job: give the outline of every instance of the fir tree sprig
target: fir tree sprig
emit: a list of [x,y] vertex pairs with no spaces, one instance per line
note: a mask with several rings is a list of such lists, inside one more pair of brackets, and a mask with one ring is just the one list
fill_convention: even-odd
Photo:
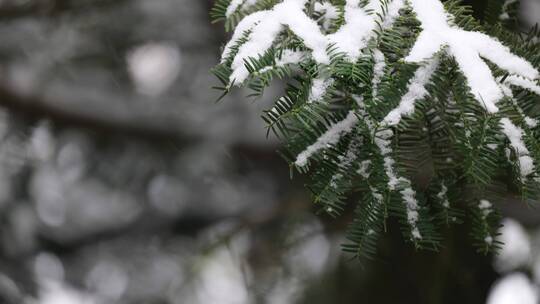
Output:
[[[388,217],[396,217],[401,224],[403,236],[417,248],[438,250],[441,239],[439,231],[442,225],[458,224],[470,218],[474,243],[483,253],[497,248],[498,214],[493,204],[497,198],[489,195],[493,186],[504,182],[519,190],[525,199],[538,195],[540,176],[540,146],[538,141],[540,48],[537,29],[526,34],[511,32],[515,9],[514,4],[490,5],[483,23],[474,19],[470,8],[455,0],[443,2],[436,0],[342,0],[328,1],[312,0],[218,0],[212,12],[215,21],[225,21],[226,28],[235,32],[224,49],[221,62],[214,70],[225,94],[235,86],[248,86],[258,97],[276,78],[287,82],[285,93],[263,116],[269,131],[275,133],[284,143],[282,154],[294,169],[311,177],[308,187],[321,211],[335,217],[343,213],[349,197],[359,198],[344,250],[358,257],[374,257],[378,238],[385,231]],[[511,180],[501,178],[511,172]]]

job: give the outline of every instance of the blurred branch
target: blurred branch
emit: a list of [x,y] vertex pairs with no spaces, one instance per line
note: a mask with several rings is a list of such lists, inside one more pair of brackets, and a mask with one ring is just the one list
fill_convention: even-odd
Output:
[[37,120],[44,119],[49,119],[61,125],[64,124],[77,126],[107,133],[111,133],[135,136],[153,140],[169,140],[176,141],[188,144],[197,141],[197,139],[189,135],[181,133],[181,130],[175,129],[168,129],[140,124],[129,123],[128,121],[114,121],[100,118],[98,115],[91,116],[78,113],[51,106],[38,98],[30,96],[23,96],[0,85],[0,105],[29,117]]
[[99,0],[91,1],[57,0],[36,0],[21,4],[18,2],[14,4],[9,4],[9,3],[0,5],[0,19],[9,19],[33,15],[31,16],[42,15],[52,15],[66,11],[73,10],[86,10],[112,5],[117,5],[130,0]]

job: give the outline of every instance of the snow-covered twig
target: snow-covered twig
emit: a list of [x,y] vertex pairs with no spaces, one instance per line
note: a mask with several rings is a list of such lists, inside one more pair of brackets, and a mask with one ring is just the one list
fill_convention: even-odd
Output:
[[437,58],[430,60],[426,65],[422,66],[416,71],[414,76],[409,83],[407,92],[401,99],[399,106],[393,110],[385,117],[384,122],[391,126],[398,124],[403,116],[410,115],[414,110],[414,103],[419,100],[427,96],[428,93],[425,87],[440,64]]
[[510,75],[505,79],[504,83],[508,85],[517,86],[528,90],[540,96],[540,86],[535,82],[529,79],[524,78],[516,75]]
[[355,111],[350,111],[345,119],[333,125],[322,135],[318,138],[316,142],[308,147],[302,152],[298,155],[295,164],[301,167],[306,165],[309,158],[320,150],[328,147],[329,145],[336,144],[344,134],[351,132],[353,128],[358,121]]
[[244,7],[248,7],[256,4],[257,0],[231,0],[226,12],[226,17],[229,17],[240,9]]
[[337,173],[331,178],[330,185],[335,188],[337,187],[337,181],[343,178],[343,174],[341,172],[345,171],[351,168],[351,167],[356,161],[358,157],[358,149],[360,145],[361,138],[357,137],[354,137],[349,144],[345,155],[340,155],[339,160]]
[[411,228],[411,234],[412,238],[418,240],[422,239],[422,236],[418,227],[419,213],[419,205],[416,197],[416,193],[412,188],[412,182],[406,178],[397,175],[394,169],[395,161],[392,157],[391,154],[393,150],[390,146],[391,142],[390,139],[393,135],[392,131],[388,129],[379,131],[375,135],[375,142],[384,158],[384,165],[388,179],[389,179],[388,184],[389,189],[393,191],[400,185],[404,186],[400,192],[401,195],[406,205],[407,221]]

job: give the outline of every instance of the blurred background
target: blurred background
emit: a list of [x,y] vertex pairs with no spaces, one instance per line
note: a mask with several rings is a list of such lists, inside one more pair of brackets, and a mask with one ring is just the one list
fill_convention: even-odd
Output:
[[[290,181],[288,165],[275,153],[280,144],[273,137],[268,138],[260,114],[282,90],[277,86],[256,103],[245,97],[249,92],[238,90],[217,104],[218,92],[210,88],[218,82],[208,71],[218,60],[220,47],[228,38],[221,25],[210,25],[211,0],[0,0],[0,304],[127,304],[360,303],[440,303],[537,304],[540,284],[540,211],[529,208],[510,196],[501,206],[505,220],[501,238],[506,244],[498,258],[476,254],[468,239],[466,226],[446,231],[446,246],[440,253],[418,252],[403,242],[396,228],[381,241],[379,258],[367,263],[357,263],[340,251],[348,218],[333,219],[315,215],[301,176]],[[521,1],[525,28],[540,21],[540,0]],[[481,17],[484,1],[475,1],[476,13]]]

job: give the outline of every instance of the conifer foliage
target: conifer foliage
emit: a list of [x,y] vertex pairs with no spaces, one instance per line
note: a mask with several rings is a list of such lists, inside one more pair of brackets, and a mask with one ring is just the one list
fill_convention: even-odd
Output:
[[538,32],[518,33],[510,31],[515,12],[513,2],[491,1],[485,19],[481,22],[472,17],[471,9],[458,1],[421,0],[217,0],[211,14],[215,21],[225,21],[226,29],[233,32],[230,41],[225,45],[221,61],[213,71],[224,85],[220,88],[226,95],[234,86],[249,87],[257,97],[277,78],[288,83],[284,94],[263,116],[270,130],[285,142],[282,154],[294,170],[310,175],[309,188],[319,209],[332,216],[340,216],[354,199],[355,212],[344,249],[358,257],[374,257],[378,238],[386,229],[388,219],[395,218],[400,223],[404,237],[417,248],[436,249],[440,246],[442,227],[469,220],[472,224],[471,235],[478,249],[486,252],[497,248],[497,211],[492,204],[507,191],[517,191],[526,199],[537,197],[540,175],[540,144],[538,140],[540,48]]

